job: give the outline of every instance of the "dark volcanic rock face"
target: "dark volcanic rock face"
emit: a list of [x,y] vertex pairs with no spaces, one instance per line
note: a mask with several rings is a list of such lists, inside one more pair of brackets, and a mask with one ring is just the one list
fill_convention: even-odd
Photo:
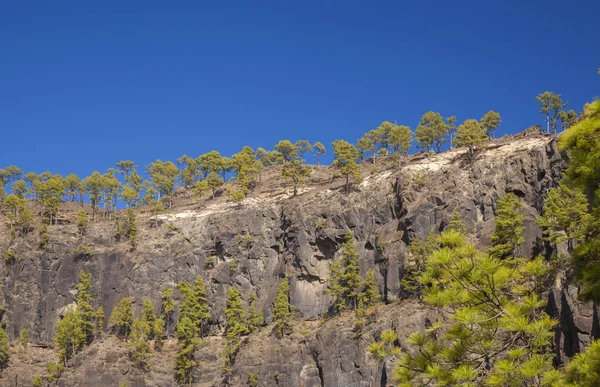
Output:
[[[173,210],[157,219],[138,214],[140,236],[137,251],[128,253],[126,244],[112,241],[112,221],[94,224],[84,242],[98,251],[90,258],[79,259],[70,253],[80,242],[74,225],[51,226],[51,248],[43,254],[36,252],[34,240],[19,241],[16,248],[22,260],[5,269],[4,302],[6,310],[2,320],[10,337],[15,338],[25,326],[33,343],[51,345],[55,326],[65,308],[76,301],[77,274],[82,269],[93,274],[95,306],[103,305],[106,328],[111,311],[122,297],[132,297],[136,315],[147,297],[159,308],[161,287],[173,287],[175,300],[180,298],[175,285],[201,274],[207,285],[212,318],[210,338],[205,341],[198,354],[200,361],[198,376],[204,386],[221,384],[221,331],[225,323],[223,310],[228,287],[237,286],[245,297],[253,290],[258,296],[258,304],[269,322],[278,283],[287,276],[291,281],[290,300],[295,306],[298,320],[292,336],[279,340],[270,335],[269,327],[247,338],[237,358],[230,381],[232,385],[247,385],[248,374],[257,372],[261,386],[385,386],[391,369],[365,355],[366,346],[380,330],[395,327],[404,339],[411,331],[422,327],[428,312],[422,305],[399,301],[376,309],[360,337],[354,329],[351,315],[334,318],[322,325],[318,322],[328,312],[333,300],[325,292],[331,261],[338,257],[340,246],[348,229],[354,233],[361,274],[374,267],[379,288],[388,304],[400,298],[400,282],[411,239],[425,238],[431,229],[438,232],[445,228],[453,211],[460,211],[468,231],[482,248],[487,246],[495,225],[495,202],[509,191],[523,198],[526,230],[521,255],[549,254],[535,219],[543,207],[543,195],[558,182],[565,165],[553,138],[537,134],[494,142],[470,164],[459,150],[434,155],[418,154],[406,159],[400,168],[388,169],[365,178],[349,195],[342,194],[341,182],[317,181],[304,188],[292,199],[280,188],[251,195],[240,207],[219,200]],[[133,370],[114,343],[98,342],[79,355],[63,377],[81,385],[113,385],[118,381],[127,381],[130,386],[162,386],[174,384],[172,373],[175,344],[157,359],[151,375]],[[597,332],[597,311],[576,301],[575,289],[560,285],[552,295],[549,309],[561,322],[556,341],[562,355],[571,356]],[[211,269],[206,263],[211,258],[215,264]],[[7,373],[18,370],[17,363]],[[173,333],[174,321],[168,328]]]

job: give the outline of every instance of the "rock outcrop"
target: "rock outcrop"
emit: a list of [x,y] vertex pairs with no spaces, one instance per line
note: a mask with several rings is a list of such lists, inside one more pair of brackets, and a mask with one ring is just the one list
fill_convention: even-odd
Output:
[[[95,306],[102,305],[106,315],[105,324],[121,296],[134,298],[134,312],[138,314],[146,297],[158,307],[161,287],[174,287],[174,298],[178,301],[177,282],[193,280],[198,273],[206,280],[211,311],[211,337],[205,340],[199,352],[198,378],[204,386],[221,384],[221,351],[224,342],[220,334],[225,323],[223,310],[228,287],[237,286],[245,297],[253,290],[268,323],[279,282],[286,277],[290,277],[290,299],[296,309],[296,322],[293,335],[280,340],[272,336],[268,327],[246,338],[229,379],[230,385],[246,385],[249,373],[257,373],[260,386],[386,386],[391,366],[379,363],[366,355],[366,346],[381,330],[393,327],[404,337],[425,324],[429,311],[418,303],[400,300],[400,285],[411,239],[426,237],[430,230],[443,231],[453,211],[460,211],[469,234],[484,248],[495,226],[495,204],[506,192],[513,192],[524,201],[525,241],[519,249],[523,256],[552,253],[535,221],[540,213],[545,193],[559,181],[567,162],[558,151],[555,139],[532,130],[511,138],[495,140],[470,163],[460,149],[438,154],[419,153],[367,177],[346,196],[339,181],[331,181],[329,167],[315,167],[312,180],[293,198],[280,185],[273,172],[240,207],[221,198],[186,204],[185,192],[171,211],[155,217],[140,213],[138,219],[140,234],[137,250],[129,252],[126,244],[113,241],[113,222],[103,220],[92,225],[84,241],[96,251],[91,257],[75,257],[71,252],[81,241],[73,224],[51,226],[50,250],[39,252],[34,235],[18,242],[12,247],[20,259],[5,268],[3,325],[11,338],[16,338],[23,327],[28,329],[31,342],[40,346],[52,346],[55,325],[65,307],[76,301],[77,274],[82,269],[92,274]],[[174,386],[172,371],[175,343],[168,343],[164,352],[153,357],[149,373],[139,372],[128,362],[123,344],[110,337],[98,340],[74,359],[62,378],[63,385],[116,385],[124,380],[131,386]],[[331,261],[338,257],[340,245],[348,228],[354,233],[361,274],[374,267],[378,286],[387,304],[373,311],[361,333],[354,330],[353,315],[344,315],[322,322],[333,302],[325,292]],[[593,306],[577,302],[576,289],[563,280],[550,295],[549,309],[560,321],[556,342],[560,357],[571,356],[598,333],[598,312]],[[20,362],[15,360],[4,374],[8,381],[19,372]],[[39,362],[32,361],[43,375],[43,362],[52,355],[39,349]]]

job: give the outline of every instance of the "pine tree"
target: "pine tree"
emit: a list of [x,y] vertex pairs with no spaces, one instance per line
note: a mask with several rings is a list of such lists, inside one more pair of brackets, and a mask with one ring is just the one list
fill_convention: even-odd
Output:
[[298,160],[294,160],[285,164],[284,164],[281,170],[281,175],[285,180],[290,182],[290,184],[293,188],[293,196],[296,196],[298,189],[302,183],[304,183],[308,177],[312,174],[312,170],[304,165]]
[[158,227],[158,215],[165,211],[165,209],[161,201],[159,200],[152,200],[150,203],[151,209],[151,213],[154,218],[154,223],[155,227]]
[[147,324],[150,329],[149,330],[148,338],[153,338],[153,331],[154,323],[156,319],[154,312],[154,306],[150,299],[146,299],[142,306],[142,320]]
[[363,290],[359,295],[359,302],[361,305],[366,307],[375,305],[379,303],[381,299],[381,295],[377,284],[375,278],[375,274],[373,269],[369,269],[366,274],[363,282],[362,283]]
[[176,355],[175,364],[175,377],[179,384],[191,384],[194,380],[193,375],[193,371],[197,364],[194,357],[194,354],[200,342],[199,334],[197,325],[188,317],[186,316],[179,319],[176,330],[176,336],[179,342],[179,350]]
[[595,340],[582,352],[575,355],[569,362],[566,368],[566,382],[565,387],[591,387],[600,385],[600,340]]
[[357,142],[357,147],[359,152],[359,156],[360,160],[364,160],[369,152],[370,153],[375,152],[376,145],[373,140],[373,136],[370,135],[371,132],[364,134]]
[[163,344],[163,336],[165,327],[164,326],[164,320],[161,318],[157,318],[154,322],[154,324],[152,328],[152,334],[153,334],[155,338],[154,347],[157,351],[161,351]]
[[38,183],[38,192],[42,206],[41,216],[43,221],[47,222],[50,225],[55,224],[59,206],[65,193],[65,188],[66,186],[63,178],[59,175],[54,175],[46,181]]
[[76,198],[79,194],[82,189],[82,183],[80,179],[76,174],[70,174],[65,177],[66,190],[68,194],[70,202],[75,202]]
[[467,155],[470,160],[474,158],[476,150],[486,143],[489,139],[486,133],[486,128],[481,125],[474,119],[465,120],[461,125],[458,126],[454,143],[459,147],[466,147],[468,150]]
[[121,193],[121,197],[125,203],[127,209],[131,208],[136,207],[137,204],[139,200],[139,192],[135,189],[133,188],[128,186],[124,186]]
[[124,231],[125,237],[129,240],[132,250],[136,250],[138,233],[137,227],[135,211],[130,207],[127,211],[127,216],[126,221],[124,227]]
[[223,354],[225,361],[223,370],[226,374],[230,372],[241,344],[241,336],[249,333],[247,326],[246,315],[239,292],[235,287],[231,287],[228,292],[225,311],[227,322],[225,329],[226,344],[223,350]]
[[418,280],[424,285],[424,301],[441,312],[443,316],[424,331],[414,332],[406,342],[407,346],[400,358],[394,371],[394,378],[399,385],[452,385],[529,386],[552,385],[562,377],[552,364],[553,354],[551,349],[552,331],[557,322],[543,312],[545,303],[540,295],[548,272],[548,266],[541,257],[532,260],[512,257],[501,260],[485,253],[477,251],[474,245],[465,241],[465,236],[455,230],[441,233],[439,240],[440,247],[426,258],[425,270]]
[[581,191],[576,188],[569,188],[566,183],[562,182],[557,188],[551,189],[548,193],[543,210],[543,215],[537,219],[540,226],[545,228],[544,233],[546,237],[545,239],[553,243],[560,243],[567,240],[568,245],[568,249],[571,253],[579,243],[584,241],[590,227],[592,216],[588,213],[589,207],[586,195]]
[[566,112],[563,110],[559,112],[559,117],[561,121],[563,129],[564,130],[566,130],[577,122],[578,118],[578,117],[577,113],[573,110],[566,111]]
[[179,175],[179,171],[176,165],[169,161],[164,162],[159,159],[147,166],[146,170],[151,180],[159,195],[159,201],[161,196],[168,200],[169,208],[172,206],[172,197],[175,187],[175,181]]
[[48,382],[52,382],[58,380],[65,367],[65,365],[61,362],[56,363],[52,362],[46,364],[46,368],[47,378]]
[[42,387],[42,379],[40,375],[38,374],[36,374],[32,382],[32,387]]
[[48,227],[46,223],[45,222],[41,224],[39,231],[40,237],[39,248],[45,251],[48,247],[49,239]]
[[418,146],[425,150],[429,150],[434,145],[436,146],[437,152],[440,152],[443,144],[446,140],[446,136],[452,124],[451,122],[445,122],[443,117],[438,113],[430,111],[423,115],[419,124],[415,130],[415,140],[421,144]]
[[7,335],[3,328],[0,325],[0,378],[4,370],[8,366],[10,354],[9,344]]
[[538,95],[536,99],[540,104],[540,113],[544,114],[546,118],[547,128],[547,132],[550,133],[550,129],[552,130],[552,134],[556,134],[556,126],[557,122],[560,117],[561,112],[568,104],[568,102],[563,104],[562,100],[561,95],[547,91]]
[[392,149],[391,155],[395,157],[407,156],[413,139],[413,134],[411,130],[408,126],[398,125],[393,124],[387,134],[387,142]]
[[[180,383],[189,383],[193,382],[193,370],[197,363],[194,358],[194,353],[201,340],[200,338],[206,333],[208,327],[207,325],[210,315],[206,298],[206,292],[204,283],[202,277],[198,275],[193,285],[185,282],[181,282],[178,287],[183,296],[180,307],[179,320],[176,329],[176,333],[179,343],[179,350],[176,356],[176,362],[175,366],[176,378]],[[168,310],[170,295],[170,291],[164,291],[171,288],[163,288],[163,311]]]
[[315,151],[316,151],[315,155],[317,158],[317,165],[320,165],[320,157],[326,154],[326,150],[325,146],[321,143],[320,142],[316,142],[313,146]]
[[355,146],[343,140],[337,140],[332,143],[334,151],[335,159],[333,163],[333,166],[338,169],[345,178],[345,191],[348,195],[350,186],[349,183],[349,178],[352,177],[354,181],[358,182],[362,181],[361,170],[361,166],[356,161],[361,157]]
[[59,357],[63,365],[67,364],[68,360],[78,351],[84,347],[87,341],[86,333],[84,330],[85,325],[76,309],[70,309],[65,314],[61,320],[57,322],[56,327],[55,339],[59,353]]
[[328,281],[328,288],[324,291],[335,298],[335,302],[334,307],[335,311],[340,311],[350,306],[355,310],[358,306],[359,287],[361,283],[357,259],[359,255],[355,250],[354,239],[352,232],[348,231],[341,249],[342,257],[332,262],[330,269],[330,277]]
[[28,332],[26,328],[23,328],[21,331],[20,338],[20,342],[22,346],[22,347],[27,348],[29,340],[28,336]]
[[383,360],[387,357],[394,356],[394,357],[399,355],[401,351],[397,344],[398,338],[398,334],[394,329],[389,329],[381,332],[380,336],[380,340],[370,344],[367,350],[372,356],[379,360]]
[[289,292],[290,288],[289,279],[286,279],[279,283],[277,294],[273,310],[273,320],[275,323],[275,330],[278,337],[282,337],[291,327],[291,321],[293,317],[294,309],[293,305],[290,304],[289,299]]
[[228,172],[229,167],[228,162],[230,161],[226,158],[221,156],[219,152],[215,150],[209,152],[200,156],[196,159],[198,166],[202,172],[203,178],[205,178],[211,173],[209,172],[221,173],[222,180],[225,181],[226,179],[226,172]]
[[137,166],[133,161],[129,160],[122,160],[116,164],[116,173],[122,175],[125,181],[129,183],[130,179],[130,176],[137,170]]
[[459,211],[454,211],[451,216],[447,229],[450,230],[456,231],[462,234],[466,234],[466,228],[461,215]]
[[[592,213],[592,220],[600,219],[600,100],[584,105],[584,110],[580,120],[561,135],[559,142],[559,148],[564,151],[569,150],[570,160],[565,174],[570,189],[586,192],[594,200],[589,200]],[[600,237],[600,222],[594,220],[589,226],[588,235],[584,242],[577,247],[573,254],[573,262],[576,276],[582,284],[582,296],[587,299],[600,300]]]
[[90,273],[86,273],[82,270],[80,270],[79,277],[79,282],[77,285],[77,312],[82,325],[81,330],[86,338],[86,344],[89,344],[93,340],[95,328],[95,323],[97,315],[94,310],[91,304],[93,300],[90,293],[92,287],[91,282],[92,277]]
[[294,145],[296,148],[296,152],[301,158],[305,153],[309,153],[313,151],[313,147],[308,140],[299,140],[294,143]]
[[205,180],[208,188],[211,189],[212,193],[212,199],[214,199],[215,198],[216,190],[225,183],[224,182],[223,180],[219,178],[216,172],[210,172],[208,176]]
[[27,193],[27,186],[26,182],[22,180],[19,180],[12,183],[11,188],[12,193],[16,195],[18,197],[22,199],[24,198],[26,193]]
[[288,140],[280,140],[273,148],[280,153],[283,157],[286,163],[288,162],[299,159],[298,153],[298,148]]
[[257,296],[255,292],[253,291],[248,294],[248,302],[249,306],[248,311],[248,328],[250,332],[253,332],[264,325],[264,316],[262,310],[258,310],[256,307]]
[[92,219],[95,223],[97,214],[98,204],[101,202],[102,194],[103,189],[104,191],[105,181],[104,177],[97,171],[94,171],[91,175],[85,178],[82,182],[86,189],[89,194],[90,203],[92,207]]
[[104,319],[105,317],[102,305],[100,305],[97,310],[96,313],[96,331],[98,335],[102,334],[103,329],[104,325]]
[[150,348],[148,341],[148,336],[151,329],[146,320],[142,319],[135,319],[132,325],[130,337],[129,352],[130,357],[136,366],[143,369],[147,368],[149,358],[152,356],[149,352]]
[[111,328],[116,335],[122,339],[127,339],[131,332],[131,327],[133,323],[132,308],[132,301],[129,297],[125,297],[120,300],[118,305],[112,312],[110,317],[109,324]]
[[87,215],[86,211],[82,208],[80,208],[77,213],[77,224],[79,235],[82,236],[86,234],[88,225],[87,222]]
[[275,150],[271,151],[266,151],[264,148],[260,147],[256,150],[255,156],[257,160],[259,160],[264,167],[279,165],[283,164],[284,160],[283,156],[279,152]]
[[521,212],[522,204],[518,197],[512,193],[508,193],[502,198],[497,201],[497,208],[496,225],[495,230],[490,239],[493,246],[489,249],[489,253],[494,256],[500,258],[504,258],[515,254],[517,248],[524,240],[522,233],[524,229],[523,222],[524,217]]
[[206,297],[206,291],[204,282],[202,277],[199,274],[194,281],[193,285],[182,281],[178,286],[178,288],[182,295],[182,300],[180,306],[180,320],[185,317],[189,317],[192,323],[196,324],[199,333],[201,337],[207,333],[208,325],[208,321],[210,317],[209,309]]
[[184,187],[192,187],[197,180],[200,176],[200,171],[197,164],[196,160],[184,154],[183,156],[176,160],[177,164],[183,166],[182,170],[179,173],[179,177],[180,181]]
[[489,138],[493,138],[495,129],[499,127],[501,122],[500,114],[490,109],[480,120],[481,125],[486,134]]
[[172,296],[173,289],[168,287],[163,287],[161,290],[161,312],[163,316],[165,322],[166,330],[168,331],[171,322],[173,317],[174,309],[174,305],[173,301]]
[[117,216],[115,220],[114,237],[116,242],[119,243],[121,240],[122,234],[122,230],[121,223],[118,217]]
[[400,286],[402,290],[402,296],[406,298],[416,296],[420,294],[422,287],[421,283],[418,281],[418,277],[425,268],[425,259],[438,247],[437,237],[432,227],[425,241],[418,238],[412,239],[409,248],[409,258],[404,267],[404,272],[400,281]]
[[28,208],[26,199],[20,198],[13,194],[12,194],[5,197],[1,204],[8,221],[8,226],[11,231],[12,236],[18,235],[23,236],[27,235],[32,228],[33,224],[33,214]]

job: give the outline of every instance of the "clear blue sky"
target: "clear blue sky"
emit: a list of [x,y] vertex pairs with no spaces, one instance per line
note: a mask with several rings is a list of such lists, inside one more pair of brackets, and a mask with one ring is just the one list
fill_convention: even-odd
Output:
[[103,172],[121,159],[130,159],[142,166],[158,158],[173,161],[184,153],[194,157],[214,148],[229,156],[245,145],[271,147],[280,139],[320,141],[327,145],[339,138],[353,141],[385,119],[414,127],[422,114],[430,109],[461,120],[480,117],[491,108],[500,112],[504,121],[499,134],[516,132],[530,125],[543,123],[534,96],[545,90],[561,93],[576,111],[600,92],[600,51],[598,47],[600,1],[322,1],[3,1],[0,5],[0,127],[1,133],[0,168],[14,163],[25,171],[88,174],[95,169]]

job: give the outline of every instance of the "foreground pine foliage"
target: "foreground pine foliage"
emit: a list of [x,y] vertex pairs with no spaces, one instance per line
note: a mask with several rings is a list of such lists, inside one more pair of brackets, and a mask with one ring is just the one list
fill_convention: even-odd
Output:
[[449,385],[534,386],[552,385],[562,375],[552,367],[552,355],[548,350],[552,336],[552,328],[558,323],[541,310],[545,304],[539,296],[548,268],[542,257],[531,260],[513,257],[499,259],[476,249],[460,231],[452,230],[441,234],[438,240],[440,247],[426,258],[425,271],[419,276],[419,282],[424,286],[423,300],[439,311],[440,318],[425,331],[413,333],[407,341],[411,348],[400,356],[394,375],[400,386],[427,385],[445,386]]

